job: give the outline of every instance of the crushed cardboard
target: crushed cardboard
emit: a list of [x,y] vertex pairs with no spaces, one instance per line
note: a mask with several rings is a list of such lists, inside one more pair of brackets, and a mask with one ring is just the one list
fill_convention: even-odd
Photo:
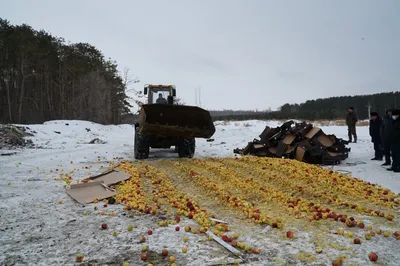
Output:
[[68,190],[67,188],[67,194],[75,200],[81,204],[86,204],[94,202],[96,200],[101,200],[109,198],[114,196],[118,194],[118,192],[108,186],[114,185],[118,183],[126,180],[130,178],[130,175],[125,172],[117,169],[113,169],[92,177],[85,179],[83,183],[76,184],[72,184]]
[[130,175],[123,171],[117,168],[102,173],[98,175],[89,177],[88,179],[91,180],[101,181],[106,185],[108,186],[113,185],[126,180],[130,178]]
[[273,157],[294,159],[313,164],[331,165],[338,164],[347,158],[350,149],[345,146],[349,143],[332,135],[326,135],[321,128],[315,127],[311,124],[306,122],[298,123],[292,121],[288,121],[276,128],[271,128],[267,126],[261,134],[259,140],[255,139],[242,149],[235,149],[234,153],[242,155],[253,155],[263,157]]

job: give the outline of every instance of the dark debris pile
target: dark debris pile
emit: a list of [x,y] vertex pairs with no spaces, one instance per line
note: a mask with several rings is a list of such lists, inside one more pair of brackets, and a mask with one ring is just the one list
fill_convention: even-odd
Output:
[[334,135],[326,135],[320,128],[316,127],[309,123],[304,122],[300,123],[296,123],[292,121],[287,121],[282,126],[275,128],[271,128],[267,126],[260,136],[260,140],[256,139],[251,142],[243,149],[235,149],[233,153],[244,155],[253,155],[263,157],[273,157],[294,159],[312,164],[331,165],[339,164],[341,161],[346,159],[351,149],[345,146],[350,142],[338,138]]
[[13,149],[18,147],[22,148],[23,147],[32,147],[34,146],[32,140],[28,139],[25,139],[25,137],[32,136],[34,132],[28,132],[29,128],[25,127],[18,126],[12,125],[1,125],[0,123],[0,149]]

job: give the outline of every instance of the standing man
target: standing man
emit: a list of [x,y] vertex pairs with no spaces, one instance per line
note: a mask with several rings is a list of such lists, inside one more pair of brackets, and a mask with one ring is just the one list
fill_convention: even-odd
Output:
[[369,133],[371,137],[371,139],[374,145],[375,157],[370,160],[377,160],[381,161],[383,158],[383,154],[381,144],[382,139],[381,136],[382,119],[380,117],[377,112],[371,112],[370,115],[371,117],[369,127]]
[[348,112],[346,118],[346,123],[348,127],[348,130],[349,142],[352,142],[352,136],[354,136],[354,143],[358,142],[357,141],[356,126],[357,121],[358,123],[358,119],[355,112],[353,107],[349,107],[348,110]]
[[386,170],[392,171],[398,173],[400,173],[400,117],[399,119],[400,114],[400,110],[394,110],[393,109],[392,114],[393,123],[390,136],[390,141],[392,156],[393,161],[392,163],[392,167]]
[[386,112],[386,114],[383,119],[381,130],[382,141],[383,145],[385,159],[385,163],[382,164],[382,166],[387,166],[391,165],[391,157],[390,140],[390,136],[391,130],[393,123],[392,115],[392,111],[393,110],[389,109]]

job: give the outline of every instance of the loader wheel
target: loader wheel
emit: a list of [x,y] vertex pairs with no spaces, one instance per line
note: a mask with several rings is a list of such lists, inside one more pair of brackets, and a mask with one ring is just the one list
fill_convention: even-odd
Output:
[[179,142],[178,149],[178,154],[180,158],[193,158],[195,151],[195,139],[193,138],[189,139],[183,139]]
[[134,157],[139,160],[142,159],[147,159],[149,156],[149,144],[147,140],[147,137],[143,135],[135,130],[134,150]]

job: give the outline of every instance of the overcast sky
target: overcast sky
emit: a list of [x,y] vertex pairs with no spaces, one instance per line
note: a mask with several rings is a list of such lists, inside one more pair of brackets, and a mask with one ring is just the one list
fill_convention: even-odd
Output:
[[121,1],[97,0],[0,0],[0,16],[15,24],[27,23],[36,29],[44,29],[56,36],[62,37],[72,42],[88,42],[116,61],[121,69],[128,67],[141,81],[135,88],[140,89],[147,83],[176,84],[178,94],[187,104],[195,104],[195,87],[201,88],[201,106],[212,109],[260,109],[275,108],[287,102],[294,103],[316,98],[400,90],[400,0],[337,0],[333,1],[315,0],[272,1],[266,0],[203,0],[199,1],[179,0],[140,1],[132,0]]

